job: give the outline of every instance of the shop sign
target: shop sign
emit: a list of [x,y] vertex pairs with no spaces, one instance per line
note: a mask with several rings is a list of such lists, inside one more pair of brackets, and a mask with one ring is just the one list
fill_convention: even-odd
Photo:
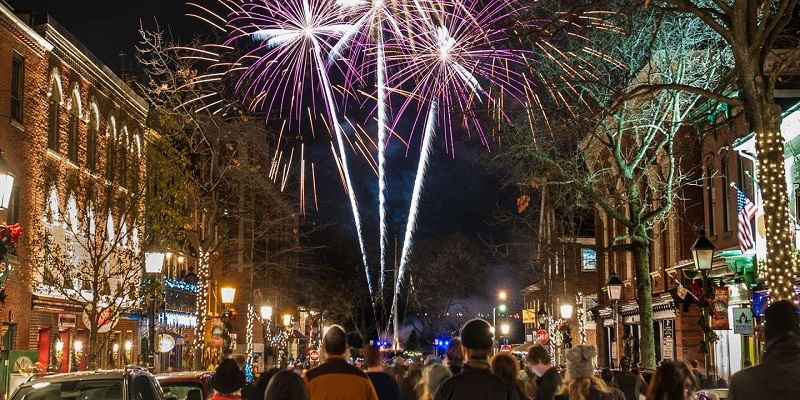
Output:
[[58,316],[58,326],[61,328],[73,328],[77,326],[77,315],[71,314],[60,313]]
[[733,326],[734,334],[747,335],[753,335],[754,331],[753,326],[753,314],[751,308],[733,308]]
[[672,320],[664,320],[662,321],[663,331],[663,338],[668,339],[666,338],[672,339],[674,334],[674,321]]
[[728,318],[728,291],[727,287],[719,287],[715,289],[715,296],[712,305],[713,314],[712,319],[712,328],[715,330],[729,330],[730,328]]

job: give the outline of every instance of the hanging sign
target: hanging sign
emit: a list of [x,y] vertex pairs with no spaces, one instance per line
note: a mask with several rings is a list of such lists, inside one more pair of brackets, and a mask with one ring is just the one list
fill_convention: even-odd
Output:
[[0,286],[4,284],[8,279],[11,268],[11,266],[7,255],[4,254],[0,259]]
[[159,334],[158,337],[158,351],[162,353],[167,353],[173,350],[176,344],[176,342],[173,336],[169,334]]
[[719,287],[715,289],[715,296],[712,305],[713,314],[712,317],[712,328],[715,330],[729,330],[730,328],[728,318],[728,302],[729,296],[727,287]]
[[734,334],[747,335],[753,335],[754,331],[753,324],[753,314],[751,308],[733,308],[733,328]]

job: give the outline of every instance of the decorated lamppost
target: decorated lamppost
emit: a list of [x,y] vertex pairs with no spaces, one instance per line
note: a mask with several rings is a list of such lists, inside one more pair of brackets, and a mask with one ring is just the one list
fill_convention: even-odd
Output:
[[268,305],[265,305],[260,307],[260,312],[263,324],[263,349],[264,371],[265,371],[272,365],[269,365],[270,343],[270,327],[272,315],[272,307]]
[[148,291],[149,299],[148,306],[149,326],[149,333],[148,350],[146,355],[147,359],[148,367],[155,368],[156,350],[156,309],[158,285],[156,283],[162,271],[166,254],[158,252],[147,252],[145,255],[145,272],[148,277]]
[[701,351],[705,354],[705,358],[706,376],[710,376],[709,373],[714,371],[713,364],[714,359],[713,352],[713,344],[716,340],[716,335],[710,326],[708,309],[711,307],[711,296],[709,295],[708,280],[708,273],[712,268],[713,255],[715,248],[714,244],[707,238],[704,230],[700,230],[698,237],[691,248],[695,266],[700,272],[702,276],[702,295],[700,299],[703,314],[701,328],[703,331],[703,339]]
[[225,308],[222,315],[222,320],[224,327],[222,335],[223,341],[223,346],[222,353],[223,359],[227,358],[232,352],[230,331],[233,329],[231,321],[236,317],[236,312],[232,305],[234,301],[236,289],[232,287],[223,287],[220,289],[222,302]]
[[617,360],[614,359],[613,354],[613,350],[616,350],[618,355],[619,353],[617,336],[618,334],[618,303],[621,298],[622,294],[623,283],[616,273],[612,271],[607,286],[607,291],[609,298],[613,303],[612,307],[613,329],[614,329],[613,334],[609,339],[609,343],[613,343],[611,359],[612,359],[612,366],[618,366]]

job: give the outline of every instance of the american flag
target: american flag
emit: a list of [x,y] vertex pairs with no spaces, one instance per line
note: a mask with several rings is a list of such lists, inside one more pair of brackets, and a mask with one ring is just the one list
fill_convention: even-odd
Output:
[[738,237],[741,251],[744,252],[754,244],[752,230],[750,221],[756,214],[757,208],[737,186],[737,199],[738,221]]

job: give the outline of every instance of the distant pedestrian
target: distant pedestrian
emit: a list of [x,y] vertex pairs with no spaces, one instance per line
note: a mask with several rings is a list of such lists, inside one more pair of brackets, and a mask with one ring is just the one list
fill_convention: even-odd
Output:
[[536,381],[537,390],[534,399],[539,400],[553,400],[563,384],[563,380],[557,369],[551,365],[551,360],[549,352],[540,344],[536,343],[530,348],[525,360],[528,367],[538,378]]
[[566,381],[556,397],[557,400],[612,400],[612,395],[603,380],[594,376],[593,362],[597,354],[596,348],[592,345],[577,345],[566,352]]
[[263,398],[265,400],[308,400],[308,395],[306,386],[302,378],[297,374],[292,371],[284,370],[275,374],[270,381]]
[[422,379],[422,369],[419,363],[413,362],[408,365],[406,372],[400,382],[400,387],[402,398],[405,400],[416,400],[420,397],[419,388],[419,384]]
[[692,373],[694,374],[697,381],[701,388],[707,388],[707,383],[706,385],[707,378],[706,374],[699,368],[700,365],[698,360],[692,358],[689,362],[691,369]]
[[763,334],[765,342],[763,355],[760,364],[740,371],[733,375],[730,382],[729,400],[749,400],[760,399],[771,400],[800,399],[800,342],[800,320],[795,305],[791,301],[781,300],[770,305],[765,312],[765,320]]
[[379,400],[401,400],[400,390],[398,384],[391,375],[390,375],[383,369],[381,355],[379,349],[372,345],[368,344],[362,349],[365,364],[367,365],[367,374],[375,389]]
[[491,331],[491,327],[485,320],[476,318],[469,321],[462,327],[461,334],[462,345],[466,350],[466,362],[461,372],[442,383],[435,395],[435,400],[519,400],[515,389],[491,373],[489,359],[493,349],[494,337]]
[[647,392],[647,385],[643,378],[633,373],[632,370],[631,360],[627,357],[620,360],[621,372],[613,379],[616,385],[625,395],[625,400],[638,400],[640,394],[643,395]]
[[214,390],[214,395],[208,400],[241,400],[241,391],[246,381],[245,375],[239,368],[233,359],[225,359],[218,366],[211,380],[211,386]]
[[325,334],[323,338],[323,362],[318,366],[308,371],[305,376],[310,400],[377,400],[377,395],[374,388],[367,375],[359,369],[346,361],[345,355],[348,351],[347,336],[343,328],[338,325],[332,325]]
[[464,362],[464,358],[463,349],[461,342],[461,340],[457,338],[453,338],[450,342],[446,351],[445,356],[446,364],[452,373],[454,375],[460,373]]
[[518,397],[522,400],[529,400],[524,384],[520,379],[520,372],[518,360],[508,354],[501,353],[494,356],[491,361],[491,369],[494,374],[513,387],[517,390]]
[[601,372],[601,378],[607,386],[611,392],[613,400],[625,400],[625,395],[617,386],[614,382],[614,376],[612,370],[608,368],[604,368]]
[[652,379],[646,394],[646,400],[691,400],[693,397],[693,393],[699,389],[699,385],[695,376],[686,364],[682,362],[671,361],[661,363]]

